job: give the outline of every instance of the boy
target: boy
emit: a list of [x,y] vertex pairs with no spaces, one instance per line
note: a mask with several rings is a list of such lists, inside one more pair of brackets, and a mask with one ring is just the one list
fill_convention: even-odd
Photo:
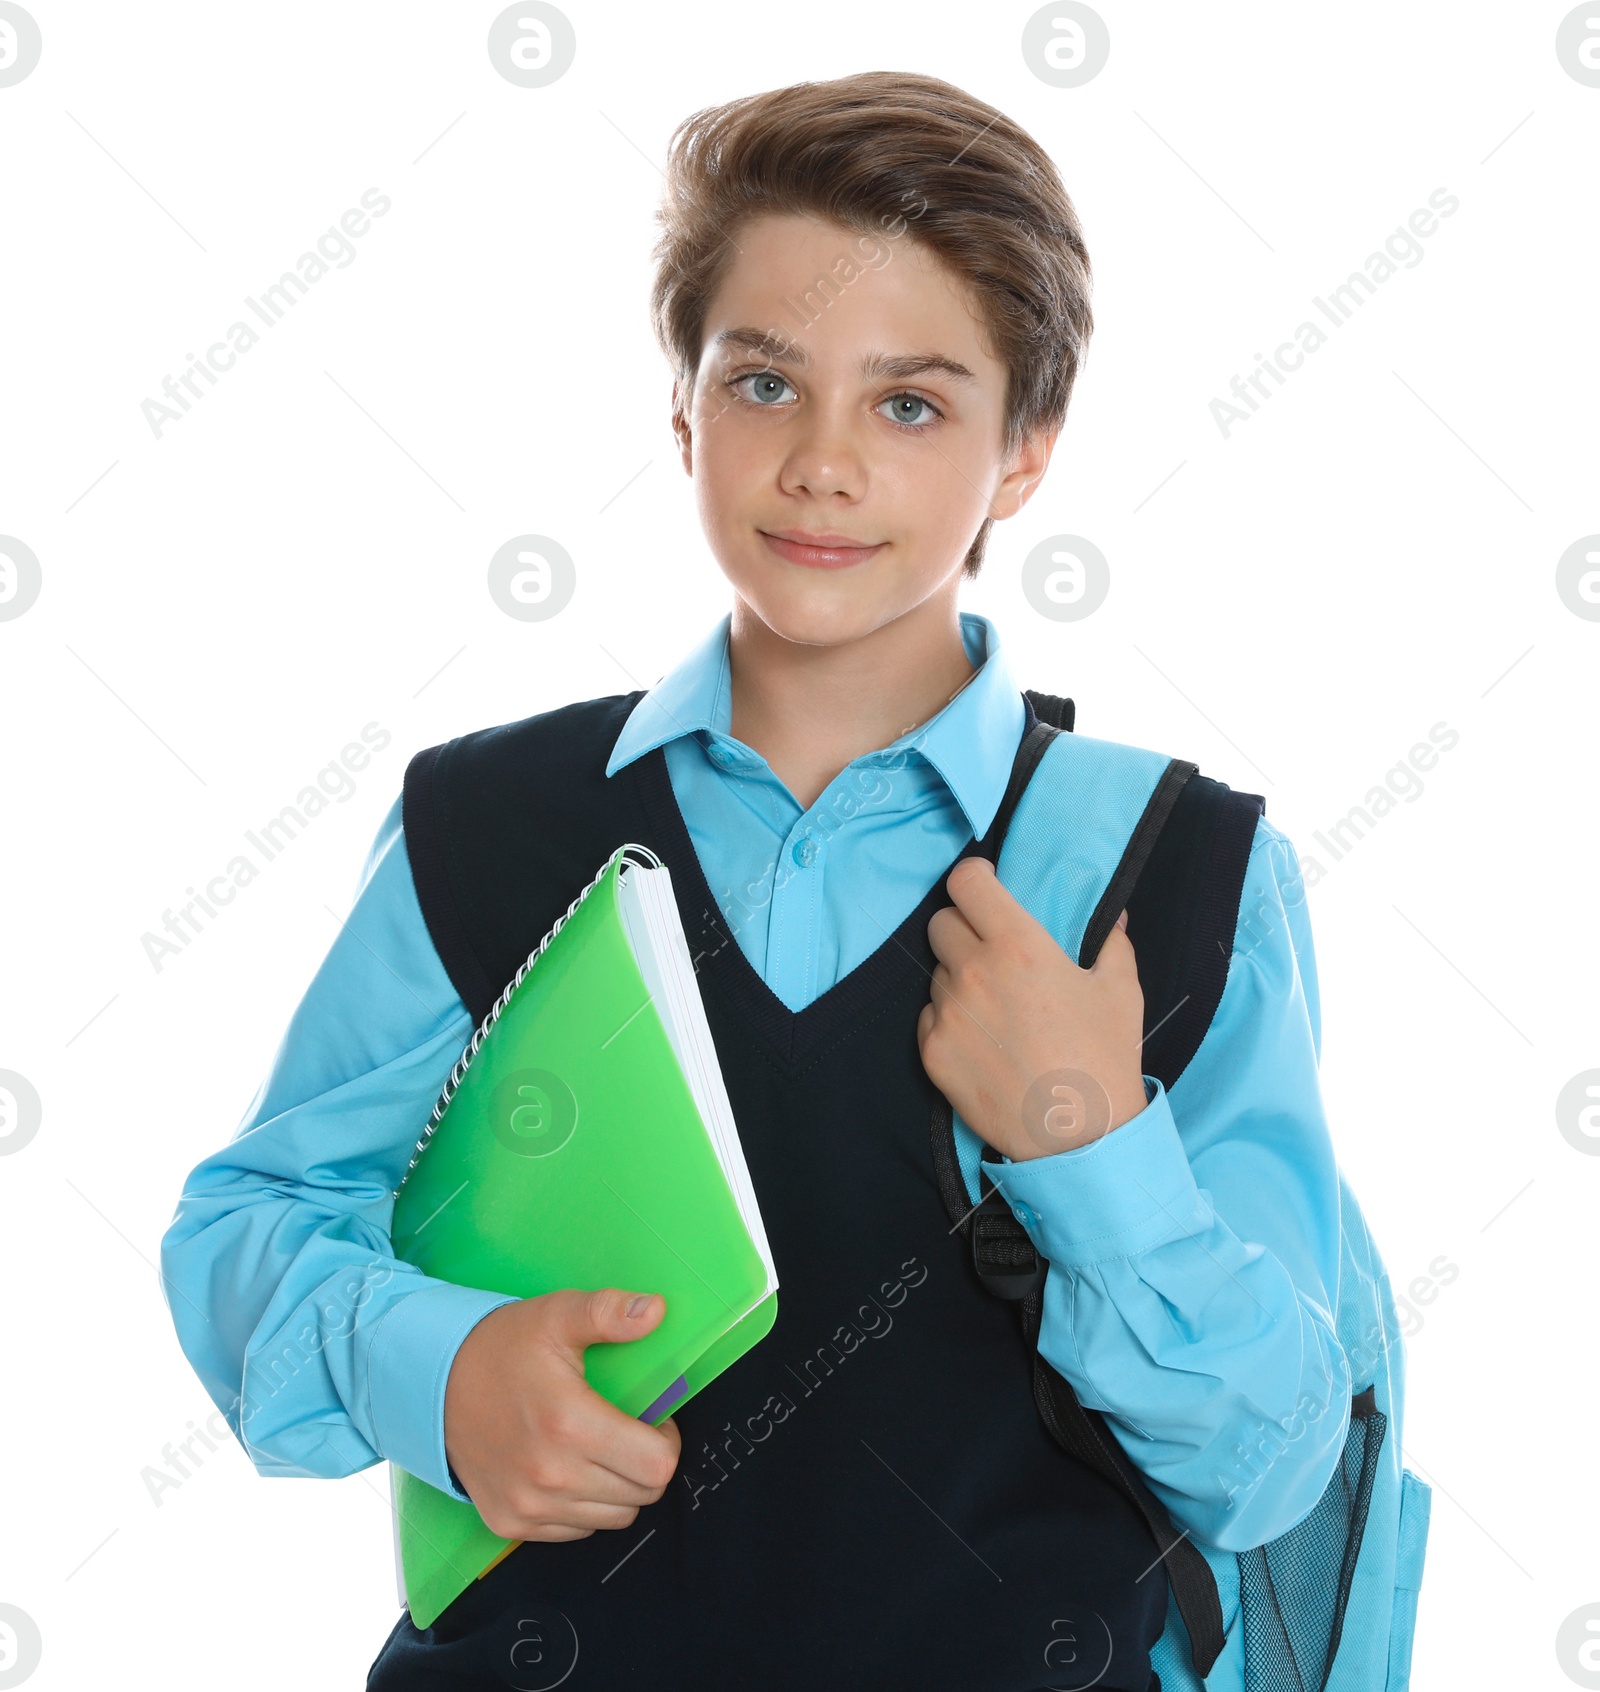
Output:
[[[994,521],[1016,515],[1043,478],[1091,327],[1088,262],[1073,208],[1047,155],[1000,112],[930,77],[874,73],[779,90],[691,117],[672,142],[652,311],[675,374],[673,424],[709,546],[734,589],[731,615],[651,691],[586,701],[418,754],[375,844],[349,924],[312,984],[238,1138],[195,1169],[162,1250],[184,1349],[262,1473],[344,1475],[384,1458],[476,1505],[491,1530],[525,1542],[421,1632],[404,1613],[372,1669],[368,1687],[948,1688],[952,1692],[1034,1692],[1046,1686],[1149,1692],[1179,1661],[1163,1549],[1117,1487],[1052,1443],[1034,1406],[1011,1312],[977,1286],[942,1208],[928,1149],[929,1106],[941,1093],[959,1115],[968,1192],[980,1139],[1015,1214],[1048,1264],[1038,1349],[1106,1423],[1183,1535],[1221,1554],[1263,1545],[1307,1517],[1337,1468],[1349,1420],[1352,1372],[1333,1325],[1340,1233],[1338,1180],[1317,1091],[1317,984],[1292,847],[1261,819],[1240,904],[1256,925],[1184,1086],[1182,1119],[1141,1063],[1143,989],[1125,911],[1085,969],[997,877],[993,861],[1018,748],[1033,717],[988,619],[957,611]],[[782,1284],[774,1333],[658,1428],[624,1416],[583,1383],[583,1348],[646,1334],[665,1314],[652,1288],[574,1289],[524,1301],[431,1281],[389,1255],[389,1209],[423,1119],[476,1022],[533,945],[623,839],[649,843],[668,863]],[[1075,1114],[1046,1106],[1070,1073]]]

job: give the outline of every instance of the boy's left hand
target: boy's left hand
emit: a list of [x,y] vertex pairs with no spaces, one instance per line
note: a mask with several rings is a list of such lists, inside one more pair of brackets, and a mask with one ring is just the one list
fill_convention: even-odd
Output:
[[1002,885],[988,859],[971,856],[952,869],[945,884],[955,904],[933,914],[927,929],[937,962],[930,999],[916,1024],[920,1053],[927,1074],[974,1131],[1015,1162],[1076,1148],[1120,1126],[1147,1107],[1141,1064],[1144,1002],[1124,911],[1089,969],[1080,968],[1046,929]]

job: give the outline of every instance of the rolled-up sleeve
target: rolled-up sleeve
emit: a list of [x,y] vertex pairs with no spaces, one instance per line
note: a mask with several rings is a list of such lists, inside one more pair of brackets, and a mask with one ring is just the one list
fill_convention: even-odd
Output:
[[394,1257],[389,1231],[394,1194],[444,1082],[472,1032],[472,1022],[432,948],[413,888],[397,799],[373,843],[353,908],[289,1023],[268,1075],[231,1142],[193,1169],[161,1246],[162,1285],[182,1349],[259,1472],[271,1475],[341,1477],[386,1458],[457,1498],[444,1446],[444,1386],[457,1348],[480,1319],[509,1297],[435,1280]]
[[1286,1532],[1313,1509],[1337,1466],[1348,1419],[1352,1380],[1334,1323],[1340,1240],[1338,1176],[1319,1088],[1320,1009],[1304,887],[1290,841],[1262,818],[1253,841],[1226,988],[1206,1038],[1170,1093],[1148,1076],[1146,1109],[1090,1146],[1018,1163],[1002,1160],[1001,1187],[1040,1253],[1050,1261],[1038,1344],[1086,1406],[1104,1413],[1113,1432],[1180,1526],[1220,1550],[1245,1550]]

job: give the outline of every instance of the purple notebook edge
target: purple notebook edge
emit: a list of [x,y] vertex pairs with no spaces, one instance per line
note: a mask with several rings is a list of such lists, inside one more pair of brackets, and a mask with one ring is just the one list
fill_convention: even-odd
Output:
[[688,1389],[686,1375],[680,1375],[653,1403],[640,1413],[639,1419],[650,1420],[664,1413],[686,1396]]

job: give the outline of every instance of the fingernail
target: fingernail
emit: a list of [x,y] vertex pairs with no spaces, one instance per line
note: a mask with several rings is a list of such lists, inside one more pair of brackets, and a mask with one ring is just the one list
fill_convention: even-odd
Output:
[[635,1295],[629,1302],[626,1308],[626,1315],[631,1318],[635,1318],[641,1315],[649,1304],[649,1295]]

